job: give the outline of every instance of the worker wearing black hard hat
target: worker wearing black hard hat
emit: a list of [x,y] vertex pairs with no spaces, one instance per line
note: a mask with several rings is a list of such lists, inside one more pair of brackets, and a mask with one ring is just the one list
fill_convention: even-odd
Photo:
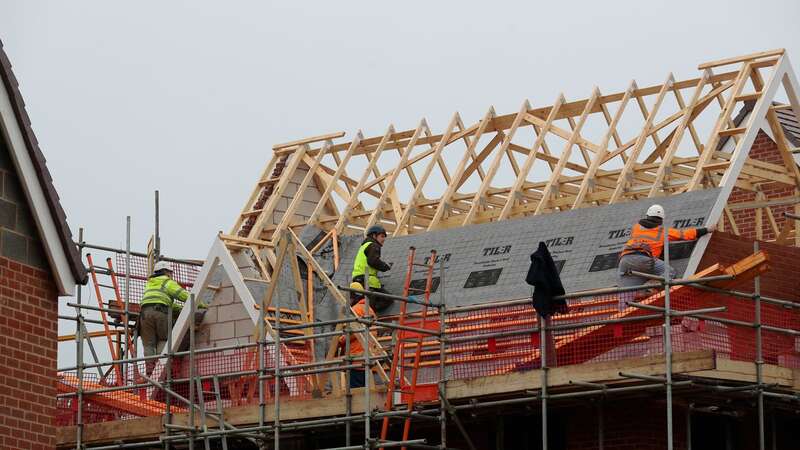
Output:
[[[355,257],[352,274],[352,281],[360,283],[365,286],[368,286],[369,290],[382,293],[387,293],[383,288],[381,283],[377,276],[377,272],[384,272],[390,269],[390,265],[381,260],[381,249],[387,236],[386,230],[380,225],[373,225],[367,229],[366,236]],[[385,310],[394,302],[390,299],[374,295],[370,297],[371,306],[378,312]]]

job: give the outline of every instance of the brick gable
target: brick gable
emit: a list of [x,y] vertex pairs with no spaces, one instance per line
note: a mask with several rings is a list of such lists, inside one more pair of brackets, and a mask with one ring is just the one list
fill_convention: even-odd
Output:
[[[749,157],[757,160],[783,166],[783,160],[776,144],[766,133],[760,131],[750,150]],[[755,240],[759,234],[756,228],[756,211],[752,209],[732,211],[733,218],[736,223],[740,236]],[[761,184],[762,191],[767,200],[789,197],[793,194],[793,187],[780,183]],[[755,201],[757,193],[734,187],[728,200],[729,206],[738,203]],[[794,205],[783,205],[770,207],[779,229],[783,229],[786,223],[785,212],[794,213]],[[761,240],[773,240],[777,238],[770,224],[767,214],[762,213]],[[725,222],[726,231],[730,230],[730,223],[726,217]]]
[[57,290],[50,273],[20,263],[5,257],[0,257],[0,387],[0,424],[1,448],[28,449],[50,449],[55,447],[55,431],[54,420],[56,409],[57,309]]

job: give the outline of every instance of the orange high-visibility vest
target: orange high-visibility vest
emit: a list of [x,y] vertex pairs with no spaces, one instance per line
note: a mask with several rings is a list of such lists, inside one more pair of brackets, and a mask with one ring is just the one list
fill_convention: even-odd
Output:
[[[626,243],[620,255],[621,256],[634,253],[641,253],[649,256],[653,258],[659,258],[663,251],[663,240],[662,227],[646,228],[637,223],[633,226],[630,239]],[[668,241],[693,240],[697,239],[697,229],[691,228],[683,230],[672,228],[668,228]]]
[[[350,343],[350,356],[361,356],[363,352],[363,347],[361,342],[355,334],[351,334]],[[358,317],[365,317],[366,304],[364,299],[362,298],[357,304],[352,307],[354,314]],[[369,314],[371,317],[375,317],[375,313],[373,309],[369,307]],[[343,345],[344,343],[345,336],[340,336],[340,344]],[[357,333],[363,336],[362,331]]]

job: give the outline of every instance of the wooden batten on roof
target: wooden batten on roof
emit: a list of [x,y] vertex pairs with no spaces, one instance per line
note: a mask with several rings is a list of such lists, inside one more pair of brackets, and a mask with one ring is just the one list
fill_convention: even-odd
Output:
[[73,241],[72,234],[66,220],[66,215],[61,204],[45,159],[32,128],[17,81],[13,73],[11,63],[6,54],[0,40],[0,77],[2,84],[0,91],[0,137],[6,141],[31,211],[60,294],[71,295],[77,283],[84,284],[87,280],[87,273],[81,261],[79,253]]

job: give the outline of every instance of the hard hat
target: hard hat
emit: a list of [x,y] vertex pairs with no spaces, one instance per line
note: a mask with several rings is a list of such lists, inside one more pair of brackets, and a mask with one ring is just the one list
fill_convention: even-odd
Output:
[[660,205],[656,204],[649,207],[646,213],[647,216],[658,217],[664,220],[665,214],[664,208]]
[[355,281],[351,283],[350,286],[351,289],[355,289],[363,291],[364,289],[363,285],[360,283]]
[[173,271],[171,266],[169,262],[165,261],[160,261],[155,264],[154,268],[154,272],[164,271],[168,271],[172,272]]
[[367,229],[366,234],[368,236],[374,234],[382,234],[386,235],[387,233],[384,227],[380,225],[373,225]]

